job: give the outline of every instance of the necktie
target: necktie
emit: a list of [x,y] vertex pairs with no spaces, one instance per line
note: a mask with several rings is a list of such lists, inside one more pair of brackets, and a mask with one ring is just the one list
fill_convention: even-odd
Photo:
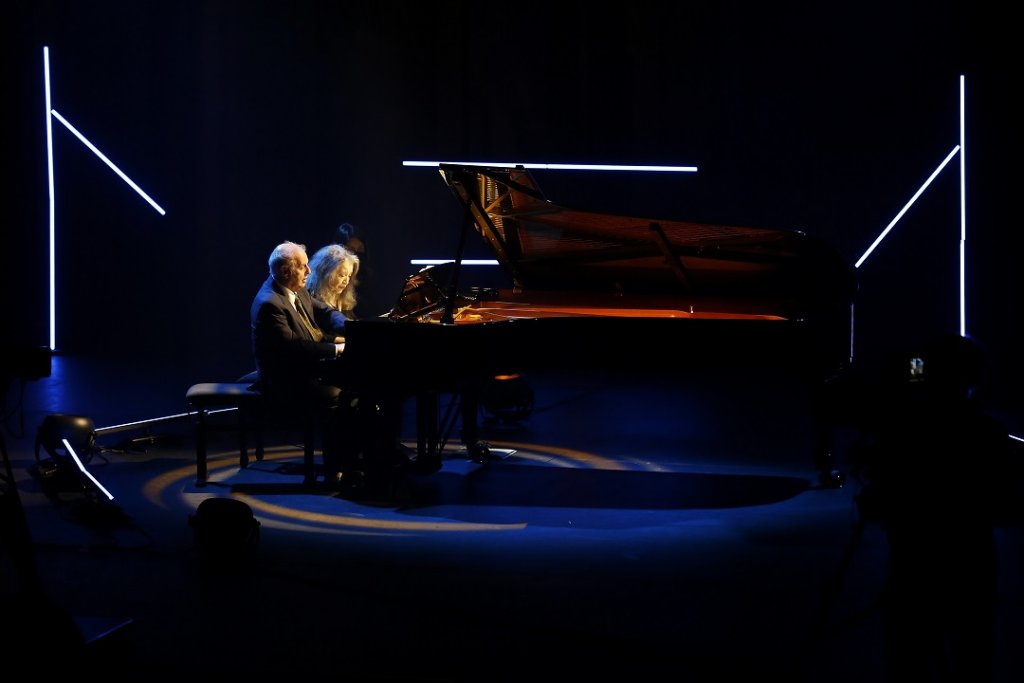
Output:
[[313,324],[306,312],[299,298],[296,296],[294,301],[294,305],[300,319],[311,335],[314,341],[318,342],[323,339],[323,332]]

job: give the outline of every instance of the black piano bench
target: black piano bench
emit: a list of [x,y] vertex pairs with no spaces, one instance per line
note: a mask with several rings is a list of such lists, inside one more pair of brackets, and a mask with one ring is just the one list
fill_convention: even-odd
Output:
[[[201,383],[192,385],[186,392],[186,401],[195,412],[196,465],[197,469],[196,486],[206,486],[208,471],[207,461],[209,433],[216,431],[237,433],[239,438],[239,467],[245,469],[249,464],[247,434],[255,437],[255,460],[263,460],[263,436],[268,423],[262,394],[251,389],[251,382],[234,382],[230,383]],[[316,480],[314,458],[315,432],[311,423],[304,426],[304,483],[311,486]],[[215,413],[232,412],[228,419],[211,418]]]

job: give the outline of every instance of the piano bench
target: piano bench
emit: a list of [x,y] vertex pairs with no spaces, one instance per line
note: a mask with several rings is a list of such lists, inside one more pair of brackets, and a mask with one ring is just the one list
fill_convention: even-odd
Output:
[[[195,412],[196,465],[197,469],[196,486],[206,486],[208,471],[207,459],[209,435],[213,432],[235,432],[239,438],[239,467],[245,469],[249,464],[247,434],[255,436],[255,457],[258,461],[264,459],[263,436],[269,424],[264,406],[264,398],[258,391],[252,390],[249,382],[201,383],[192,385],[186,392],[186,401]],[[314,484],[316,477],[314,461],[315,431],[311,421],[302,426],[304,445],[304,484]],[[211,417],[217,413],[232,412],[232,419],[223,420]]]

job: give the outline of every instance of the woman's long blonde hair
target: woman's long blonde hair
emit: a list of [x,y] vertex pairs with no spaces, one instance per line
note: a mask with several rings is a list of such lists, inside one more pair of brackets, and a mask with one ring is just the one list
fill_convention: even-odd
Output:
[[[306,285],[311,295],[351,316],[357,304],[357,296],[359,261],[358,255],[338,244],[329,244],[316,252],[309,262],[311,272]],[[331,293],[329,283],[336,270],[347,262],[352,264],[352,274],[346,287],[336,296]]]

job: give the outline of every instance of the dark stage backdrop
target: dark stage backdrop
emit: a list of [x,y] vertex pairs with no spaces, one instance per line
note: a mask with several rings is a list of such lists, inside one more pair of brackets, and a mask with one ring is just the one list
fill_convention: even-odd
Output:
[[[388,309],[415,257],[453,257],[462,217],[435,170],[402,167],[403,159],[696,165],[697,174],[536,172],[550,199],[567,206],[640,216],[800,230],[824,238],[854,263],[958,142],[959,76],[966,76],[968,329],[990,348],[1007,388],[1020,382],[1021,301],[1020,227],[1010,195],[1019,189],[1019,103],[1011,95],[1020,75],[1004,60],[1008,19],[969,9],[976,3],[811,3],[799,8],[772,3],[634,2],[601,12],[590,2],[553,3],[103,2],[18,2],[11,22],[5,110],[14,118],[13,203],[5,233],[5,260],[19,276],[13,328],[20,339],[46,344],[47,208],[42,48],[50,48],[53,105],[168,211],[160,216],[59,125],[54,126],[59,350],[198,359],[223,369],[225,379],[251,368],[247,311],[274,243],[290,238],[317,249],[340,221],[354,222],[366,232],[372,278],[362,290],[364,315]],[[958,326],[959,158],[943,173],[863,267],[856,311],[858,353],[879,353]]]

